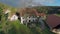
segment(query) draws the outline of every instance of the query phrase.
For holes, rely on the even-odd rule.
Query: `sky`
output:
[[[60,0],[0,0],[0,3],[2,3],[15,7],[21,7],[34,6],[60,6]]]

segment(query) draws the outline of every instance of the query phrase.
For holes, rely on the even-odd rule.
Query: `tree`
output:
[[[3,10],[1,6],[0,9],[0,21],[1,21]]]
[[[37,7],[32,7],[36,9],[37,9],[38,13],[46,13],[47,15],[48,11],[48,7],[44,6],[41,6]]]

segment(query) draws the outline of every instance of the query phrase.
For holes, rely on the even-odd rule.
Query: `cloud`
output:
[[[26,7],[31,5],[32,4],[32,0],[21,0],[17,2],[18,6],[20,7],[21,6],[22,7]]]
[[[54,3],[56,1],[54,0],[35,0],[32,2],[38,3],[38,2],[42,4],[47,3]]]
[[[55,2],[55,0],[20,0],[18,1],[17,1],[19,8],[21,6],[22,7],[33,6],[41,6],[46,4],[44,3],[48,3],[51,4]]]
[[[37,6],[46,5],[43,3],[54,3],[56,1],[54,0],[0,0],[0,2],[2,2],[9,5],[17,7],[22,7],[33,6]]]
[[[17,2],[19,7],[21,6],[22,7],[27,7],[32,6],[36,6],[43,5],[37,2],[33,2],[36,0],[21,0]]]

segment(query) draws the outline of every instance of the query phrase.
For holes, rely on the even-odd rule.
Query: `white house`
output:
[[[10,15],[11,10],[9,9],[4,9],[3,12],[4,10],[3,14],[4,12],[5,20],[7,20]]]
[[[19,17],[21,18],[21,24],[25,23],[27,19],[23,17]]]
[[[11,21],[17,20],[18,18],[17,14],[16,16],[15,13],[11,14],[11,10],[9,9],[4,9],[4,14],[7,15],[8,13],[8,16],[5,16],[8,18],[5,18]]]
[[[30,16],[32,17],[27,16],[29,17],[23,18],[25,17],[21,17],[21,24],[26,23],[30,23],[36,21],[37,18],[35,17]]]
[[[52,32],[57,33],[55,34],[60,34],[60,29],[53,29]]]
[[[11,17],[9,15],[8,19],[11,21],[19,20],[18,19],[18,15],[17,17],[14,13]]]
[[[5,14],[10,13],[12,11],[8,9],[5,11]]]

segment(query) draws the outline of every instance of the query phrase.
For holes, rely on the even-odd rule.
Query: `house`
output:
[[[5,9],[4,12],[6,14],[12,11],[8,9]]]
[[[48,15],[47,18],[46,22],[52,32],[56,32],[54,33],[60,32],[60,17],[59,17],[55,15]]]
[[[5,19],[8,20],[13,21],[18,19],[18,17],[15,13],[11,13],[11,10],[9,9],[5,9],[3,10],[5,15]]]
[[[4,17],[5,15],[5,20],[7,20],[10,15],[11,10],[9,9],[5,9],[7,8],[3,9]]]
[[[13,21],[18,20],[18,16],[17,15],[13,13],[12,15],[7,18],[11,21]]]
[[[36,9],[32,8],[23,8],[21,9],[20,10],[20,15],[22,25],[24,23],[22,22],[33,22],[34,20],[34,23],[37,19],[38,21],[37,17],[43,17],[43,18],[47,15],[44,13],[38,13]],[[34,16],[36,17],[33,17]],[[26,18],[25,19],[25,17],[26,17]],[[27,20],[28,21],[26,21],[26,20]]]
[[[39,16],[43,18],[44,21],[46,18],[46,14],[44,13],[37,13],[37,16]]]
[[[28,25],[32,26],[33,23],[33,25],[40,24],[41,25],[41,27],[40,25],[41,29],[45,29],[45,24],[43,20],[45,20],[46,16],[46,14],[44,13],[37,13],[39,12],[35,9],[33,8],[24,8],[20,9],[20,13],[19,11],[20,15],[21,23],[19,24],[25,24],[27,26]],[[34,27],[35,27],[35,26],[34,25]]]
[[[29,16],[31,17],[27,16],[29,17],[21,17],[21,21],[22,25],[24,23],[29,23],[36,22],[37,18],[35,17]]]

